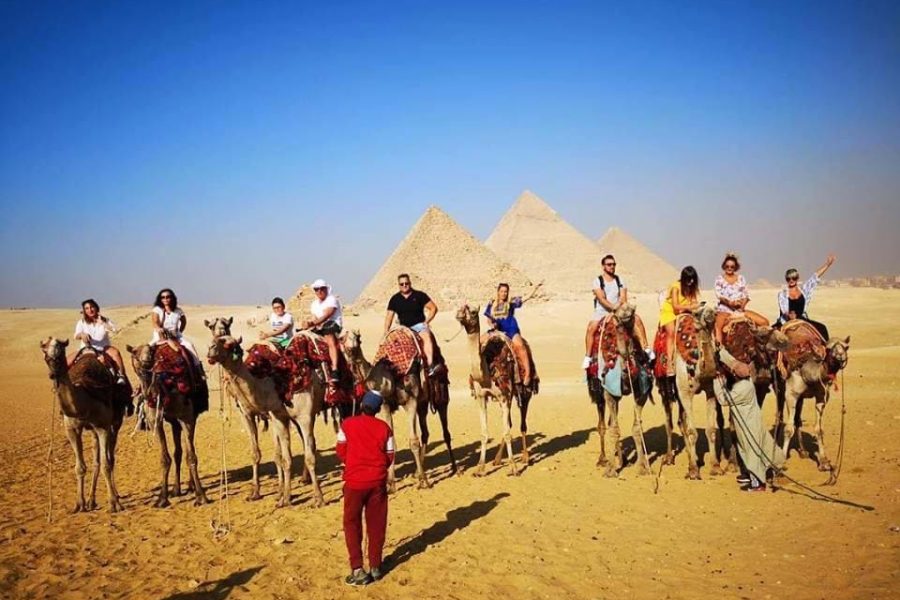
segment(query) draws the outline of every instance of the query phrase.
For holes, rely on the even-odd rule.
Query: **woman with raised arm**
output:
[[[779,317],[776,325],[781,325],[791,320],[798,319],[805,320],[815,327],[826,341],[830,338],[827,327],[822,323],[808,318],[808,311],[815,291],[823,276],[834,263],[836,259],[835,255],[831,254],[827,258],[824,264],[817,269],[803,284],[799,284],[800,275],[796,268],[791,268],[786,271],[785,278],[786,284],[778,294]]]

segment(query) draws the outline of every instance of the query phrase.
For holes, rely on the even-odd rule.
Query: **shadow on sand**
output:
[[[509,497],[509,493],[501,492],[486,500],[477,500],[468,505],[448,511],[444,520],[436,522],[415,536],[402,541],[384,560],[387,569],[392,570],[424,551],[430,546],[440,543],[456,532],[465,528],[475,521],[487,515],[498,505],[500,500]]]
[[[196,590],[189,592],[178,593],[165,597],[164,600],[198,600],[203,599],[222,600],[228,597],[235,588],[246,584],[260,571],[265,567],[258,566],[233,573],[221,579],[202,583]]]

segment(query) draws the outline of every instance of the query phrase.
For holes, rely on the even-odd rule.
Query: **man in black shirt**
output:
[[[396,315],[401,325],[419,333],[423,343],[423,349],[429,368],[429,375],[434,375],[434,341],[430,330],[428,326],[438,312],[438,308],[432,299],[426,293],[412,288],[410,276],[405,273],[398,277],[399,292],[394,294],[389,302],[386,314],[384,331],[386,335],[390,330]]]

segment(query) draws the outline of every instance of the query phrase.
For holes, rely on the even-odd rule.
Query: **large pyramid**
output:
[[[513,295],[528,295],[533,284],[527,276],[501,259],[438,207],[430,206],[362,291],[354,304],[360,307],[373,306],[386,306],[389,299],[397,290],[397,276],[402,273],[410,273],[414,287],[428,293],[444,311],[449,310],[454,304],[466,300],[482,303],[493,295],[498,282],[510,283]]]
[[[611,227],[606,232],[597,242],[601,255],[612,254],[616,257],[617,272],[632,291],[656,291],[664,289],[678,278],[679,273],[677,269],[649,249],[637,240],[617,227]]]
[[[538,196],[526,190],[506,213],[486,240],[485,245],[511,264],[538,281],[543,280],[547,291],[556,295],[585,295],[590,298],[592,281],[600,271],[600,252],[595,244],[563,219]]]

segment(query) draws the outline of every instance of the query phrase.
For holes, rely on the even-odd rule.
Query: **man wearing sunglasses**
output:
[[[423,344],[423,349],[429,368],[429,376],[434,375],[434,341],[429,326],[439,309],[427,293],[412,288],[410,276],[405,273],[398,276],[398,283],[399,291],[391,297],[387,309],[384,330],[385,336],[390,330],[396,316],[401,325],[407,327],[420,334]]]

